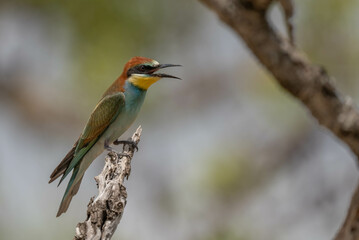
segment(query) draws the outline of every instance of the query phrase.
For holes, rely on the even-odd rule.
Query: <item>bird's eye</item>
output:
[[[140,71],[142,72],[146,71],[146,67],[143,65],[142,64],[139,68]]]

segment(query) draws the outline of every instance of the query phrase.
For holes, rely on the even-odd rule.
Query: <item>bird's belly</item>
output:
[[[111,144],[123,134],[131,125],[134,121],[137,115],[138,111],[127,111],[125,112],[120,114],[108,128],[105,132],[104,134],[104,138],[107,142]]]
[[[84,173],[90,165],[104,150],[104,139],[102,139],[100,138],[91,148],[85,155],[81,162],[79,172],[78,174],[84,174]]]

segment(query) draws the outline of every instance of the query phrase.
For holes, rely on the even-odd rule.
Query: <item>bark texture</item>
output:
[[[105,159],[105,165],[101,173],[95,178],[99,190],[99,194],[95,199],[91,198],[88,205],[86,221],[78,224],[76,228],[76,234],[73,240],[109,240],[113,235],[121,219],[126,204],[127,194],[126,189],[123,184],[125,179],[128,179],[131,171],[131,161],[135,151],[134,147],[130,145],[125,145],[123,153],[129,156],[126,156],[119,158],[116,153],[110,152]],[[132,136],[132,139],[137,145],[140,140],[142,130],[141,125]]]
[[[266,14],[270,4],[273,4],[274,0],[199,0],[214,11],[220,18],[224,22],[241,37],[253,54],[259,61],[274,77],[277,82],[286,90],[302,102],[320,124],[324,126],[345,143],[346,143],[358,159],[359,153],[359,112],[349,96],[345,96],[338,91],[333,82],[333,78],[329,76],[324,68],[313,64],[306,58],[305,54],[298,49],[294,44],[293,33],[293,27],[290,21],[294,11],[293,3],[289,0],[277,0],[281,5],[284,11],[289,40],[279,35],[270,25],[267,19]],[[354,195],[345,221],[335,240],[349,240],[359,239],[359,187]]]

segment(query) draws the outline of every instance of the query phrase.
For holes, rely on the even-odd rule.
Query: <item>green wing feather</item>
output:
[[[125,103],[125,97],[122,92],[118,92],[118,93],[104,97],[100,101],[96,106],[89,119],[78,141],[77,145],[75,149],[73,158],[67,167],[59,183],[60,184],[63,180],[71,171],[82,159],[84,156],[92,147],[107,128],[111,124],[121,111]]]
[[[84,129],[79,142],[75,150],[75,154],[83,148],[86,144],[99,137],[109,125],[117,116],[124,105],[125,101],[124,93],[120,92],[115,94],[104,97],[97,105],[91,115]]]
[[[125,103],[125,95],[121,92],[116,93],[102,98],[93,111],[79,139],[74,146],[55,170],[50,177],[50,182],[54,181],[58,177],[63,173],[63,175],[59,183],[60,184],[67,175],[73,170],[71,178],[68,184],[59,208],[57,215],[58,216],[67,211],[72,198],[77,193],[84,173],[79,174],[79,170],[81,161],[85,155],[97,141],[98,139],[119,114],[123,108]]]

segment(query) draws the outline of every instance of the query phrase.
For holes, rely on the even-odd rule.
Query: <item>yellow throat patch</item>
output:
[[[132,74],[130,78],[127,80],[130,82],[135,86],[142,89],[147,90],[153,83],[157,82],[160,78],[161,77],[152,77],[140,74]]]

